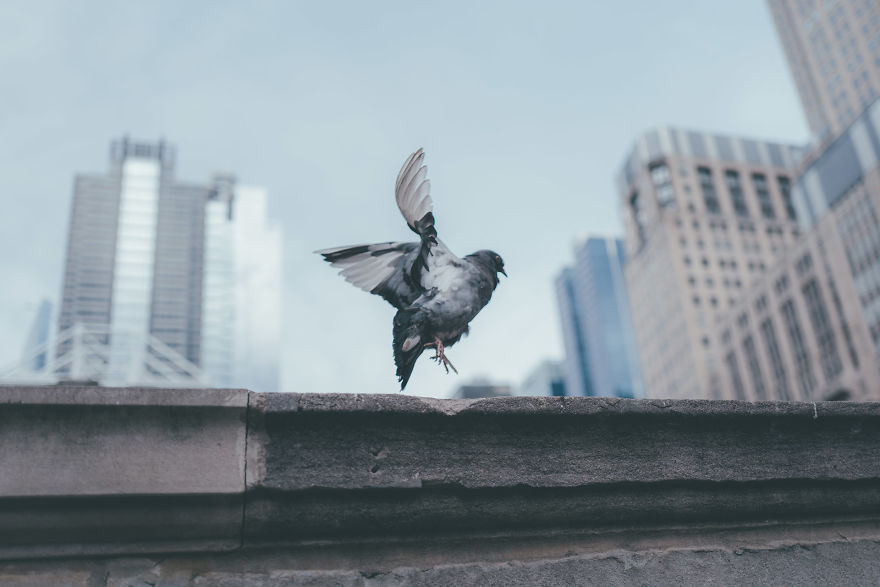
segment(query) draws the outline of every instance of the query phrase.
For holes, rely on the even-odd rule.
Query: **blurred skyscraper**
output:
[[[819,142],[831,141],[880,95],[880,2],[873,0],[824,1],[816,0],[767,0],[810,127]]]
[[[662,127],[640,136],[625,162],[618,181],[624,216],[627,258],[625,272],[647,397],[681,398],[718,396],[720,385],[715,323],[774,261],[776,255],[794,241],[799,231],[792,196],[794,167],[802,156],[802,149],[795,146]]]
[[[565,377],[566,393],[570,395],[637,397],[642,396],[642,383],[625,282],[623,276],[624,253],[622,240],[610,238],[590,238],[575,246],[575,265],[563,270],[556,280],[557,297],[561,316],[565,350]]]
[[[175,152],[169,144],[132,142],[125,138],[112,142],[110,171],[105,174],[81,174],[75,180],[57,346],[56,369],[59,377],[92,378],[106,384],[180,384],[248,387],[261,391],[278,390],[281,246],[279,229],[267,222],[265,190],[239,186],[232,176],[218,175],[208,184],[183,183],[175,178]]]

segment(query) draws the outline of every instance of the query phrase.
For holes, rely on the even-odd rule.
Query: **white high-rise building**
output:
[[[799,233],[792,196],[794,170],[803,153],[798,146],[665,127],[644,133],[635,143],[625,161],[617,182],[624,215],[626,259],[625,272],[646,396],[652,398],[718,398],[721,386],[718,344],[714,341],[717,321],[768,268],[780,252],[793,243]]]
[[[233,176],[217,175],[207,185],[178,181],[174,174],[174,148],[168,145],[133,142],[126,138],[112,143],[110,172],[76,176],[55,357],[48,367],[60,379],[93,379],[107,385],[162,384],[248,387],[259,391],[278,391],[281,296],[281,232],[268,218],[266,190],[239,185]]]

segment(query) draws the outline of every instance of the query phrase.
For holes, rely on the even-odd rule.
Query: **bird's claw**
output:
[[[450,368],[457,374],[459,373],[451,362],[446,356],[444,351],[444,347],[440,339],[436,338],[434,342],[425,344],[425,347],[434,347],[435,351],[435,355],[431,359],[436,361],[438,364],[443,366],[448,375]]]

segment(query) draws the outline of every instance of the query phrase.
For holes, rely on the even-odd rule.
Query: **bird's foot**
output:
[[[446,356],[444,350],[444,346],[438,336],[433,342],[423,345],[426,347],[435,347],[435,355],[431,358],[444,367],[448,375],[450,367],[457,375],[459,373],[451,362]]]

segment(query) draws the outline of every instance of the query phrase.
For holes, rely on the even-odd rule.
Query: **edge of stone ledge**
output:
[[[501,415],[674,415],[678,417],[725,417],[756,416],[775,417],[784,416],[817,419],[825,417],[880,417],[880,402],[754,402],[723,400],[671,400],[592,397],[505,397],[474,399],[442,399],[390,394],[306,393],[263,393],[251,392],[251,407],[267,413],[376,413],[431,414],[453,416],[470,414]]]
[[[167,406],[190,407],[217,407],[246,408],[248,404],[248,390],[231,388],[175,388],[131,387],[105,387],[82,385],[66,385],[60,384],[37,386],[0,385],[0,404],[35,405],[87,405],[140,406],[163,407]]]

